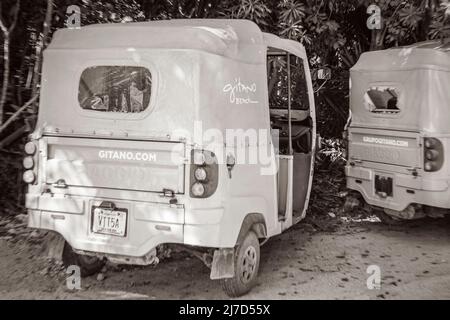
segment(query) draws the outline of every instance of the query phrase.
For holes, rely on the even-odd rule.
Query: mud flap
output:
[[[45,240],[45,246],[44,250],[45,254],[47,257],[58,261],[62,261],[62,257],[64,248],[65,240],[61,235],[55,232],[49,232],[46,236],[44,242]]]
[[[221,248],[223,249],[218,249],[214,251],[213,259],[211,267],[210,279],[214,280],[226,278],[233,278],[235,273],[234,268],[234,248]]]

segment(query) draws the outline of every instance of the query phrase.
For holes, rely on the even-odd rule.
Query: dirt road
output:
[[[340,222],[329,230],[315,222],[304,222],[285,233],[268,241],[263,247],[258,287],[244,298],[255,299],[401,299],[405,298],[420,299],[450,299],[450,219],[412,221],[395,227],[367,221],[357,222]],[[48,270],[48,263],[40,252],[39,244],[29,240],[15,241],[2,239],[0,243],[0,299],[24,298],[29,299],[51,298],[62,299],[80,299],[89,298],[112,299],[118,298],[169,299],[227,299],[218,283],[209,280],[208,270],[199,260],[180,254],[166,260],[154,267],[125,268],[110,266],[105,274],[105,279],[100,281],[94,276],[82,280],[82,290],[71,291],[66,288],[66,274],[54,266]],[[366,282],[370,275],[366,272],[369,265],[379,266],[381,274],[381,289],[368,290]]]

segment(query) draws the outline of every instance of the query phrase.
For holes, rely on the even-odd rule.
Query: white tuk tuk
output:
[[[351,96],[350,103],[352,119],[348,129],[349,149],[349,158],[346,166],[347,186],[361,194],[365,201],[376,208],[382,208],[377,212],[385,222],[394,222],[390,219],[410,219],[447,214],[450,208],[450,167],[449,163],[450,153],[450,128],[448,119],[450,96],[450,40],[446,41],[429,41],[415,44],[410,46],[364,53],[351,71]]]
[[[116,263],[144,265],[155,263],[159,250],[168,245],[182,245],[197,253],[211,269],[210,279],[221,279],[226,294],[233,296],[243,295],[255,285],[260,257],[260,242],[280,233],[305,217],[311,187],[316,136],[314,100],[307,57],[302,44],[264,33],[252,22],[243,20],[174,20],[140,23],[94,25],[57,31],[44,55],[43,75],[38,123],[25,148],[26,153],[24,179],[29,185],[26,201],[29,217],[29,227],[55,231],[65,239],[63,262],[80,265],[83,276],[98,272],[106,259]]]

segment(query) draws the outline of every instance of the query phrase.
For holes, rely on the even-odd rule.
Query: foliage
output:
[[[265,27],[269,24],[267,20],[271,12],[269,8],[264,2],[263,0],[242,0],[234,5],[230,9],[225,11],[225,16],[237,19],[246,19],[251,20],[263,27]]]
[[[449,37],[450,11],[450,0],[353,0],[347,1],[327,0],[282,0],[276,1],[260,0],[102,0],[53,0],[52,31],[63,27],[67,16],[66,10],[69,5],[80,5],[82,16],[82,24],[135,21],[142,21],[150,19],[199,18],[237,18],[253,20],[265,31],[274,33],[304,44],[310,57],[311,68],[332,67],[335,78],[342,78],[342,83],[330,82],[323,86],[317,96],[319,106],[323,109],[328,109],[330,117],[340,117],[339,113],[346,114],[348,93],[346,89],[348,69],[355,63],[360,53],[371,48],[377,48],[408,44],[430,38],[440,38]],[[34,64],[38,61],[39,41],[42,34],[47,0],[21,0],[18,23],[11,35],[11,70],[16,70],[8,76],[10,80],[7,90],[5,115],[0,120],[1,124],[21,105],[31,98],[33,80],[38,78]],[[365,11],[368,5],[376,2],[382,10],[383,29],[372,34],[365,25],[368,16]],[[19,0],[3,0],[0,5],[2,20],[7,25],[11,24],[15,6]],[[14,124],[18,126],[27,118],[31,117],[35,110],[30,109]],[[331,132],[323,132],[328,136],[340,136],[339,128],[332,128]],[[338,111],[326,101],[332,101],[342,111]],[[5,69],[2,62],[0,71]]]
[[[47,42],[44,25],[46,14],[49,15],[50,36],[53,31],[64,26],[67,16],[66,10],[69,5],[78,5],[81,9],[83,24],[189,18],[239,18],[252,20],[264,30],[302,43],[309,54],[311,70],[326,66],[332,69],[332,81],[315,83],[319,133],[327,137],[340,137],[348,114],[348,72],[363,51],[408,44],[429,39],[450,37],[450,0],[351,0],[347,1],[327,0],[121,0],[1,0],[0,5],[0,17],[3,27],[0,36],[0,81],[4,98],[0,97],[0,105],[4,105],[0,113],[0,126],[15,113],[14,119],[6,130],[0,130],[0,150],[14,156],[1,156],[0,161],[12,161],[22,149],[22,145],[36,118],[37,104],[33,104],[18,116],[17,111],[38,92],[41,54]],[[366,26],[368,4],[378,4],[382,11],[382,29],[371,32]],[[14,24],[16,12],[18,18]]]

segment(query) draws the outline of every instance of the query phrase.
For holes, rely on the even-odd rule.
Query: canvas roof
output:
[[[256,24],[247,20],[215,19],[178,19],[172,20],[142,22],[134,23],[118,23],[89,25],[78,29],[60,29],[54,35],[48,50],[59,50],[108,49],[121,48],[144,49],[188,49],[199,50],[252,63],[263,62],[266,53],[263,49],[265,43],[262,32]]]
[[[418,69],[430,69],[446,71],[450,71],[450,39],[443,41],[430,41],[418,43],[413,45],[363,53],[356,64],[351,69],[352,72],[365,71],[391,71]]]

